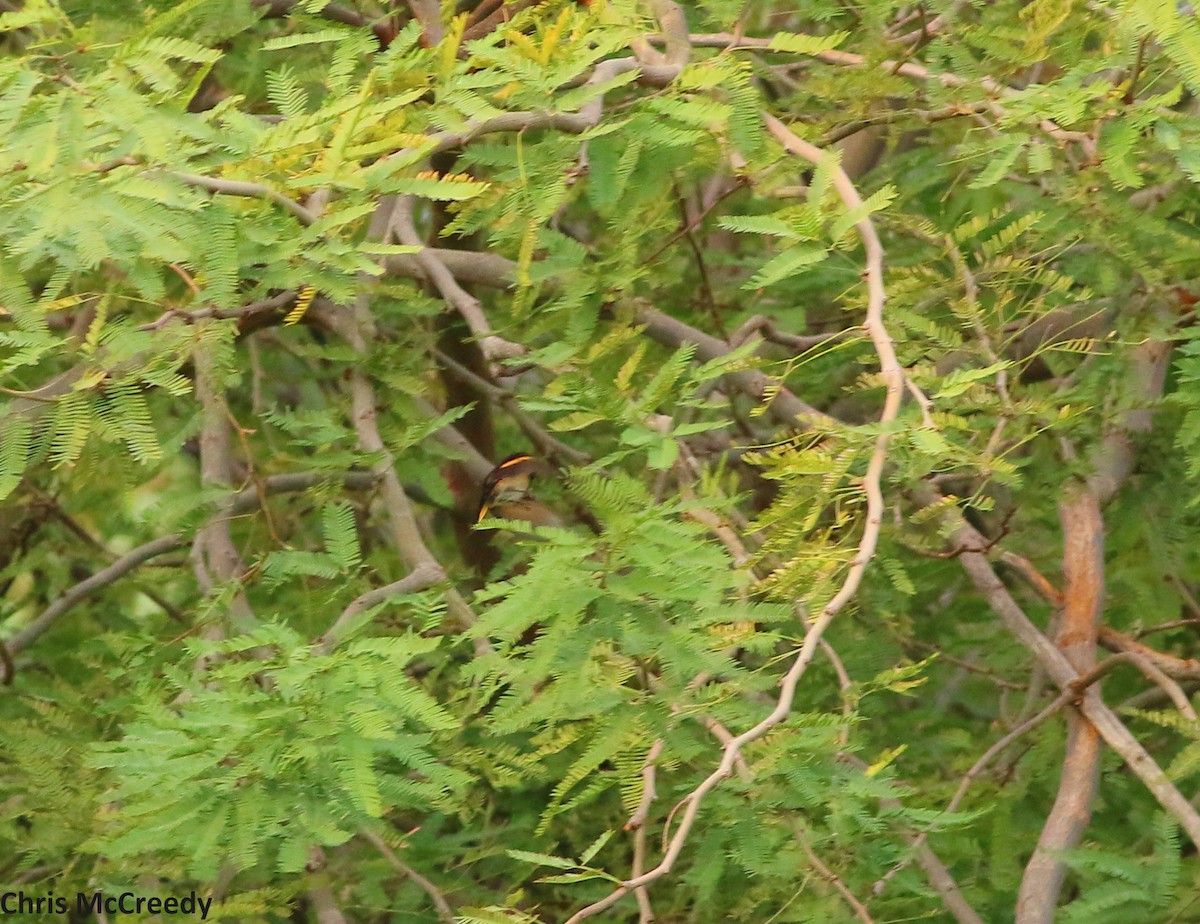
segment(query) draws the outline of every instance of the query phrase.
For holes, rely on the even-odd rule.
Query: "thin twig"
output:
[[[361,14],[354,10],[335,4],[322,4],[319,15],[327,19],[347,25],[359,27],[366,25],[366,20]],[[271,17],[285,16],[300,0],[252,0],[252,6],[267,8],[266,16]]]
[[[1180,658],[1160,652],[1108,627],[1102,627],[1100,634],[1100,644],[1112,651],[1133,656],[1134,662],[1149,679],[1163,687],[1183,712],[1191,717],[1191,706],[1175,681],[1181,680],[1192,681],[1200,680],[1200,660]]]
[[[183,172],[173,171],[169,174],[183,183],[218,194],[264,199],[279,205],[296,217],[305,227],[316,222],[316,215],[300,203],[265,185],[258,183],[217,178]]]
[[[697,359],[708,362],[728,355],[732,350],[728,343],[658,310],[646,300],[637,297],[621,300],[618,310],[630,312],[635,324],[643,328],[648,338],[672,348],[688,343],[694,346]],[[776,420],[790,427],[835,427],[837,421],[803,401],[787,388],[761,371],[752,369],[729,372],[724,377],[744,393],[759,400],[769,395],[768,411]],[[453,276],[461,281],[507,289],[514,285],[517,267],[515,262],[497,254],[434,248],[426,248]],[[421,279],[430,279],[423,265],[412,254],[387,257],[385,265],[390,274]]]
[[[1200,617],[1200,601],[1198,601],[1185,582],[1181,580],[1175,575],[1171,575],[1169,579],[1179,592],[1190,612]],[[1200,618],[1195,621],[1200,624]]]
[[[1152,634],[1184,627],[1200,625],[1200,618],[1185,618],[1157,624],[1139,629],[1135,634],[1135,638],[1142,638]]]
[[[462,316],[484,355],[488,360],[507,359],[525,354],[524,347],[496,335],[485,315],[479,300],[462,288],[454,276],[425,244],[416,231],[412,215],[412,196],[399,196],[396,200],[391,226],[401,244],[422,248],[413,256],[422,266],[445,301]]]
[[[453,909],[439,888],[424,876],[401,861],[381,837],[368,829],[361,829],[358,834],[374,846],[393,868],[408,878],[429,896],[435,907],[438,918],[445,924],[453,924],[455,918]]]
[[[699,720],[722,745],[728,745],[734,737],[722,723],[708,715],[700,715]],[[734,765],[740,779],[744,782],[748,782],[754,777],[743,755],[739,753]]]
[[[856,592],[877,546],[884,510],[881,481],[890,434],[888,425],[898,416],[904,385],[904,373],[896,358],[894,346],[882,319],[886,297],[882,279],[883,249],[870,217],[863,217],[856,225],[865,247],[868,302],[864,327],[869,332],[881,365],[881,375],[887,386],[880,431],[869,459],[863,481],[867,502],[867,515],[858,549],[840,589],[811,623],[792,664],[781,683],[781,692],[772,712],[753,727],[732,739],[724,748],[718,767],[682,800],[683,810],[679,825],[660,864],[643,875],[627,881],[604,898],[578,911],[567,923],[574,924],[607,908],[634,889],[650,884],[670,872],[683,849],[705,796],[730,774],[743,746],[759,739],[788,716],[799,683],[814,655],[824,631]],[[845,172],[820,149],[798,138],[770,114],[762,115],[767,128],[790,153],[816,164],[830,164],[831,182],[848,211],[866,211],[860,196]]]
[[[966,773],[944,811],[947,814],[953,813],[961,803],[970,785],[983,771],[995,757],[1015,741],[1032,730],[1072,701],[1076,695],[1072,690],[1063,693],[1054,701],[1040,712],[1011,730],[985,751]],[[873,893],[877,895],[882,893],[887,883],[910,863],[912,859],[906,859],[893,867],[873,885]],[[914,851],[923,846],[930,834],[926,831],[918,835],[911,845]]]
[[[308,891],[308,896],[315,913],[316,924],[347,924],[347,919],[335,901],[332,891],[326,883],[311,887]]]
[[[955,547],[962,550],[958,560],[976,587],[1013,635],[1032,652],[1057,684],[1064,690],[1080,677],[1069,662],[1029,619],[997,576],[984,555],[974,550],[986,544],[984,538],[963,519],[957,508],[946,508],[946,525],[952,530],[951,540]],[[1178,821],[1193,843],[1200,844],[1200,814],[1165,775],[1157,763],[1118,717],[1102,701],[1084,699],[1080,708],[1097,729],[1108,745],[1121,756],[1164,809]],[[940,496],[930,488],[920,496],[923,507],[938,502]]]
[[[983,919],[966,900],[949,870],[937,855],[919,835],[911,832],[903,835],[913,849],[916,862],[925,872],[930,883],[939,894],[946,908],[960,924],[984,924]],[[844,752],[838,755],[839,760],[865,772],[869,766],[856,755]],[[899,800],[893,797],[880,798],[880,805],[890,811],[900,813],[903,807]]]
[[[176,319],[180,319],[188,323],[195,323],[200,320],[209,318],[242,320],[282,309],[295,300],[297,293],[293,290],[287,290],[266,298],[254,301],[235,309],[220,309],[212,306],[191,311],[172,308],[164,312],[154,321],[138,326],[138,331],[157,331]]]
[[[1009,551],[1003,551],[1000,556],[1000,560],[1016,569],[1039,593],[1043,598],[1056,607],[1062,607],[1064,600],[1063,593],[1041,574],[1028,558]]]
[[[321,654],[328,654],[336,647],[355,618],[359,614],[392,597],[421,591],[445,579],[445,575],[442,569],[423,564],[418,566],[402,579],[364,593],[353,600],[342,612],[334,623],[321,638],[316,650]]]
[[[115,560],[112,564],[74,585],[58,597],[37,617],[22,627],[8,642],[4,652],[16,653],[26,648],[52,626],[54,622],[75,606],[96,592],[112,584],[147,561],[188,544],[188,539],[182,535],[172,534],[159,537],[141,545]],[[378,481],[374,474],[363,472],[349,472],[341,474],[313,473],[291,473],[271,476],[260,483],[233,493],[218,501],[217,505],[223,516],[233,516],[258,508],[263,496],[304,490],[331,481],[339,481],[350,490],[368,489]]]
[[[856,898],[846,885],[843,880],[824,863],[801,835],[797,839],[804,851],[809,862],[821,877],[831,884],[834,888],[850,906],[856,915],[863,924],[875,924],[864,904]]]

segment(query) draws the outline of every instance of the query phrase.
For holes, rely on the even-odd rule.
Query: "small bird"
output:
[[[548,473],[549,468],[544,462],[527,454],[518,453],[505,458],[484,479],[476,522],[480,522],[490,515],[511,520],[522,520],[537,526],[563,526],[562,519],[549,508],[532,497],[531,488],[535,475]]]

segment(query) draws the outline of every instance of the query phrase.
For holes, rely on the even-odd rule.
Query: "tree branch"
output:
[[[493,360],[513,358],[524,354],[525,348],[495,335],[477,299],[461,287],[453,275],[418,235],[412,222],[412,196],[398,196],[390,226],[402,244],[421,248],[414,256],[445,301],[457,310],[478,342],[486,359]]]
[[[445,924],[453,924],[455,917],[453,909],[441,891],[427,878],[401,861],[381,837],[370,830],[362,829],[358,834],[374,846],[394,869],[406,876],[429,896],[434,905],[438,918]]]
[[[634,323],[642,327],[652,340],[669,347],[690,343],[696,347],[696,357],[703,361],[710,361],[728,355],[732,350],[729,344],[656,309],[644,298],[629,298],[616,305],[618,313],[628,313]],[[725,376],[744,393],[758,400],[773,392],[769,410],[776,420],[790,426],[835,426],[836,421],[799,398],[776,380],[758,370],[738,370]],[[424,248],[449,272],[460,281],[507,289],[515,284],[516,262],[496,254],[434,248]],[[385,266],[390,274],[431,281],[429,273],[414,255],[394,255],[387,258]]]
[[[805,853],[810,864],[822,878],[832,885],[848,904],[860,921],[864,924],[875,924],[864,904],[856,898],[846,885],[844,881],[824,863],[802,836],[798,836],[797,839]]]
[[[1074,691],[1060,693],[1058,698],[1038,713],[1013,729],[988,748],[964,775],[959,785],[944,811],[948,814],[956,811],[965,796],[970,785],[983,771],[994,758],[1015,741],[1035,728],[1071,702],[1078,694]],[[888,881],[908,865],[909,860],[905,860],[894,867],[873,885],[873,892],[878,895],[882,893]],[[924,845],[928,838],[928,832],[922,832],[912,843],[914,851]]]
[[[61,616],[98,591],[112,584],[147,561],[173,550],[188,545],[189,540],[181,534],[172,534],[159,537],[137,547],[114,561],[110,565],[71,587],[52,602],[41,614],[21,628],[7,642],[3,653],[15,654],[24,650],[51,627]],[[253,510],[260,505],[263,497],[279,493],[297,492],[334,480],[340,481],[348,490],[366,490],[378,481],[373,474],[364,472],[349,472],[338,475],[319,473],[291,473],[271,476],[259,483],[231,494],[217,503],[227,516],[233,516]],[[11,675],[1,682],[11,682]]]
[[[891,74],[897,74],[921,81],[934,81],[948,87],[966,87],[974,83],[987,92],[1001,97],[1014,95],[1019,92],[988,76],[984,76],[974,81],[948,72],[934,72],[919,64],[888,59],[879,61],[849,52],[829,50],[812,55],[816,59],[828,64],[845,67],[873,67]],[[688,36],[692,45],[698,47],[719,47],[727,52],[742,49],[769,49],[772,39],[738,36],[728,33],[694,34]],[[1089,156],[1094,152],[1095,141],[1089,133],[1064,130],[1051,120],[1043,119],[1037,123],[1042,130],[1061,143],[1080,142]],[[992,101],[988,108],[999,117],[1004,114],[1002,104]]]
[[[177,534],[160,537],[137,547],[108,566],[73,586],[57,598],[34,619],[17,631],[6,643],[8,653],[15,655],[23,650],[50,628],[57,619],[86,598],[115,582],[147,561],[186,545],[188,540]]]
[[[881,480],[890,434],[889,424],[897,417],[904,389],[904,376],[882,317],[886,297],[882,281],[883,249],[870,217],[864,217],[855,225],[865,245],[868,304],[864,323],[879,358],[882,376],[887,385],[881,425],[863,480],[867,503],[867,515],[858,549],[841,587],[808,628],[800,648],[781,683],[781,691],[773,711],[761,721],[726,744],[717,768],[683,799],[683,814],[661,862],[653,869],[626,882],[604,898],[578,911],[567,923],[574,924],[609,907],[631,891],[651,883],[670,872],[683,849],[705,796],[730,775],[743,746],[760,739],[788,716],[799,683],[816,652],[824,631],[856,592],[877,545],[884,509]],[[866,211],[857,191],[845,172],[822,151],[798,138],[769,113],[762,116],[769,131],[793,154],[811,162],[829,164],[833,187],[849,211]]]
[[[319,14],[326,19],[348,25],[361,27],[367,24],[365,18],[357,11],[334,4],[324,4]],[[287,15],[300,0],[252,0],[252,6],[265,9],[264,17],[279,17]]]
[[[316,649],[319,654],[329,654],[340,642],[343,636],[358,614],[394,596],[421,591],[445,579],[445,575],[442,569],[423,564],[417,566],[404,578],[364,593],[353,600],[343,611],[335,622],[322,636]]]
[[[591,461],[591,456],[559,440],[547,431],[529,414],[521,408],[516,397],[509,391],[481,377],[440,350],[434,348],[431,353],[449,374],[463,382],[483,396],[504,408],[518,426],[543,455],[552,460],[575,464],[585,464]]]
[[[169,175],[188,185],[218,194],[264,199],[280,206],[300,220],[301,224],[307,226],[315,222],[317,216],[304,206],[270,187],[258,183],[216,178],[183,172],[171,171]]]
[[[1067,744],[1056,798],[1022,878],[1016,909],[1017,924],[1052,924],[1066,870],[1062,853],[1078,845],[1091,818],[1091,806],[1097,790],[1102,741],[1096,729],[1079,711],[1068,714]],[[1057,643],[1060,650],[1076,671],[1085,675],[1095,664],[1096,640],[1102,603],[1104,526],[1097,495],[1086,485],[1068,489],[1068,495],[1059,506],[1064,538],[1065,603]],[[1094,703],[1101,703],[1098,685],[1092,684],[1080,694]]]
[[[975,550],[986,547],[986,541],[954,508],[945,515],[945,523],[957,558],[977,589],[1013,635],[1031,651],[1060,689],[1066,691],[1080,677],[1067,659],[1032,623],[999,579],[984,555]],[[1102,701],[1085,698],[1079,707],[1096,728],[1105,742],[1117,752],[1165,810],[1177,820],[1193,843],[1200,844],[1200,815],[1167,777],[1151,756],[1120,720]],[[928,485],[917,491],[924,506],[941,501],[941,495]]]
[[[375,389],[365,370],[365,362],[359,362],[350,369],[349,384],[354,424],[360,448],[380,458],[373,471],[380,481],[383,502],[392,528],[392,541],[408,567],[425,575],[432,584],[446,580],[445,571],[424,543],[409,500],[395,472],[393,457],[383,440],[378,427]],[[356,300],[352,312],[332,312],[329,316],[334,327],[365,360],[370,354],[369,343],[375,328],[366,287],[370,280],[364,275],[359,283],[363,288]],[[376,210],[368,230],[368,238],[387,241],[395,204],[395,197],[384,200]],[[468,628],[476,622],[475,615],[457,590],[451,587],[445,592],[449,611],[460,629]],[[486,639],[475,638],[476,649],[481,652],[491,649]]]
[[[200,529],[193,540],[191,556],[198,583],[206,594],[218,583],[232,585],[234,589],[229,605],[232,627],[238,631],[247,631],[255,625],[256,619],[240,582],[247,569],[233,542],[229,526],[228,500],[218,502],[217,510]],[[194,352],[195,370],[195,390],[201,411],[201,429],[199,441],[202,486],[207,487],[228,487],[232,479],[231,429],[228,409],[220,389],[218,366],[211,347],[202,345]],[[221,631],[214,627],[210,634],[215,636]]]
[[[436,45],[442,40],[444,33],[441,21],[440,4],[437,0],[408,0],[408,4],[413,16],[421,25],[423,32],[423,43],[427,48]]]
[[[923,836],[912,833],[905,836],[914,852],[916,862],[925,871],[930,883],[939,894],[946,908],[959,924],[984,924],[983,919],[966,900],[950,872],[934,851],[927,845]],[[855,755],[842,752],[839,759],[863,771],[867,770],[867,764]],[[896,798],[881,798],[879,804],[890,811],[899,812],[904,808]]]
[[[1103,663],[1126,660],[1135,665],[1150,680],[1161,688],[1185,717],[1192,721],[1199,721],[1189,699],[1175,679],[1200,680],[1200,663],[1192,659],[1179,659],[1156,651],[1116,631],[1106,627],[1101,630],[1101,644],[1119,654]]]

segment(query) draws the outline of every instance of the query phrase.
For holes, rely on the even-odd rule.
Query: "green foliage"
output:
[[[978,527],[1003,585],[1040,628],[1054,609],[1020,580],[1022,559],[1063,587],[1061,499],[1106,463],[1129,469],[1107,508],[1103,623],[1193,670],[1200,452],[1200,339],[1197,335],[1200,26],[1174,2],[811,3],[609,0],[442,4],[438,22],[413,18],[428,3],[28,0],[0,7],[0,643],[0,864],[0,880],[68,892],[154,881],[166,892],[222,892],[221,920],[309,920],[330,895],[351,920],[412,921],[451,911],[461,922],[561,921],[658,862],[685,816],[693,826],[670,870],[645,892],[658,920],[852,921],[851,893],[878,920],[947,919],[947,901],[911,844],[921,832],[982,920],[1007,920],[1055,792],[1064,743],[1058,716],[1020,738],[977,775],[957,812],[945,806],[982,751],[1048,702],[1029,659],[946,548],[960,513]],[[1055,854],[1068,869],[1062,921],[1193,920],[1198,859],[1149,792],[1109,756],[1085,840]],[[1200,769],[1200,734],[1189,718],[1144,703],[1154,690],[1136,670],[1116,669],[1102,689],[1170,780],[1186,788]],[[549,456],[532,489],[561,525],[475,517],[483,473],[511,451]],[[771,716],[814,619],[867,566],[781,714],[694,803],[730,741]],[[897,419],[880,422],[885,393],[863,223],[881,238],[884,327],[907,381]],[[826,153],[813,165],[784,152],[764,113]],[[167,552],[130,565],[127,555],[164,536]],[[692,38],[685,62],[673,29],[681,15]],[[884,500],[879,519],[867,498],[877,471]],[[605,914],[637,914],[629,896]]]
[[[157,703],[149,691],[118,739],[92,749],[91,766],[110,770],[116,786],[107,797],[120,804],[111,829],[90,846],[114,857],[152,855],[162,850],[169,837],[169,855],[182,857],[195,875],[209,879],[227,861],[240,870],[264,868],[292,874],[304,869],[311,846],[341,844],[388,811],[447,806],[469,781],[468,775],[438,759],[435,741],[458,726],[454,718],[405,674],[404,665],[436,648],[437,641],[413,636],[355,641],[330,657],[317,657],[296,633],[281,625],[269,625],[233,640],[189,646],[199,671],[193,670],[186,659],[168,676]],[[255,649],[274,652],[255,661],[229,659]]]

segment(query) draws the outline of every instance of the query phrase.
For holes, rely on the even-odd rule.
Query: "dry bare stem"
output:
[[[631,874],[634,878],[644,872],[647,838],[646,828],[643,826],[636,829],[634,833],[634,849],[631,867]],[[648,890],[644,887],[635,890],[635,896],[639,909],[639,915],[638,924],[649,924],[655,920],[652,906],[650,902]]]
[[[650,807],[656,796],[655,780],[656,776],[656,762],[661,754],[664,744],[663,739],[659,738],[652,745],[644,761],[641,773],[642,779],[642,794],[638,805],[625,825],[625,830],[633,830],[643,826],[648,817]]]
[[[618,311],[629,311],[633,323],[643,328],[647,337],[670,348],[689,343],[694,346],[697,360],[706,362],[728,355],[732,349],[728,343],[656,309],[646,299],[632,298],[619,303]],[[811,406],[762,371],[752,369],[729,372],[725,377],[746,394],[760,400],[769,395],[768,413],[778,422],[791,427],[836,427],[837,421]],[[508,289],[514,284],[517,266],[515,262],[498,254],[437,248],[426,248],[455,278],[463,282]],[[386,258],[385,267],[391,275],[430,280],[427,270],[413,255],[394,255]]]

